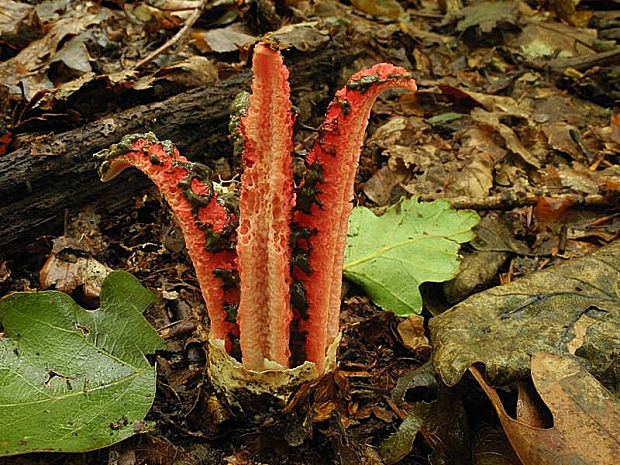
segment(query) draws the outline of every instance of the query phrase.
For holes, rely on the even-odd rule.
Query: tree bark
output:
[[[5,258],[24,253],[28,244],[38,236],[46,234],[62,235],[65,209],[73,214],[85,205],[92,205],[98,213],[113,213],[132,204],[136,195],[150,184],[146,177],[130,172],[104,184],[99,181],[92,154],[119,141],[125,134],[153,131],[160,140],[171,139],[188,159],[205,162],[209,160],[231,155],[232,149],[228,137],[229,106],[237,92],[249,89],[250,71],[229,78],[211,87],[192,90],[169,98],[163,101],[139,106],[105,117],[79,128],[62,133],[34,137],[20,148],[0,158],[0,257]],[[339,70],[356,58],[355,50],[360,47],[333,43],[311,55],[294,52],[286,56],[295,101],[303,102],[310,98],[313,105],[328,101],[336,87],[341,85]]]

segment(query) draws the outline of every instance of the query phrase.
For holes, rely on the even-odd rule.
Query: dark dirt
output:
[[[568,9],[574,2],[462,2],[446,2],[386,0],[377,2],[260,0],[209,2],[188,36],[137,70],[139,60],[173,37],[199,2],[182,1],[175,12],[149,2],[49,0],[6,4],[12,20],[0,23],[0,166],[7,190],[21,199],[36,195],[39,184],[29,185],[31,156],[51,178],[62,165],[61,211],[45,210],[45,221],[25,222],[46,208],[43,196],[22,218],[29,229],[15,234],[0,261],[0,294],[41,288],[39,274],[56,238],[76,231],[88,255],[111,268],[131,271],[158,299],[147,312],[148,321],[166,337],[167,347],[150,359],[158,366],[157,396],[147,419],[155,423],[152,431],[103,450],[76,454],[34,454],[0,459],[0,465],[172,464],[383,464],[378,448],[396,430],[414,403],[441,397],[435,420],[423,428],[401,464],[483,464],[475,459],[485,427],[500,433],[493,444],[507,444],[490,405],[469,377],[452,389],[426,384],[407,390],[402,403],[392,396],[398,380],[428,359],[407,348],[397,330],[402,319],[375,306],[359,288],[346,283],[341,316],[342,336],[338,369],[286,414],[276,413],[260,427],[231,416],[206,379],[204,343],[196,337],[196,316],[206,313],[181,234],[166,204],[148,183],[128,173],[123,191],[101,190],[97,200],[77,192],[89,189],[83,165],[71,178],[71,156],[51,142],[86,128],[101,127],[101,139],[126,134],[125,125],[106,130],[103,123],[123,111],[148,111],[146,105],[188,102],[194,89],[225,88],[236,79],[247,84],[251,44],[264,34],[281,43],[292,77],[313,57],[330,72],[295,79],[293,99],[298,111],[295,150],[308,150],[330,98],[354,71],[383,60],[411,69],[420,89],[415,99],[394,92],[385,94],[374,107],[356,181],[356,204],[382,208],[405,195],[449,199],[454,206],[501,218],[510,239],[494,250],[484,277],[449,294],[452,303],[490,286],[507,283],[543,267],[589,252],[620,237],[619,190],[620,116],[619,3],[590,0]],[[199,107],[190,126],[170,118],[162,131],[193,134],[178,142],[186,157],[209,164],[226,180],[239,169],[225,132],[226,120]],[[450,307],[441,283],[423,286],[426,320]],[[9,171],[14,153],[28,161],[20,174]],[[73,297],[94,308],[78,286]],[[336,61],[320,52],[327,47],[339,54]],[[82,158],[103,147],[90,147],[87,140]],[[21,209],[12,210],[10,222],[19,222]],[[505,401],[515,403],[514,391],[505,390]],[[11,209],[12,202],[0,199],[0,208]],[[40,153],[42,135],[50,152]],[[467,256],[477,248],[467,245],[461,252]],[[507,463],[519,463],[506,451]],[[144,122],[144,132],[157,122]],[[66,47],[73,40],[80,46]]]

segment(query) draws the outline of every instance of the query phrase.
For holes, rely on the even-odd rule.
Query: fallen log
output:
[[[172,140],[189,159],[203,162],[232,154],[232,148],[227,136],[228,132],[229,106],[238,92],[249,89],[250,75],[248,71],[206,88],[196,89],[173,96],[164,101],[137,106],[112,115],[108,115],[85,126],[56,135],[50,134],[35,137],[18,149],[0,158],[0,257],[7,258],[24,253],[28,244],[38,236],[47,234],[62,235],[65,210],[74,213],[86,205],[91,205],[99,213],[113,213],[132,204],[137,194],[151,184],[139,174],[123,176],[104,186],[98,179],[92,154],[117,142],[127,133],[154,131],[159,138]],[[310,97],[314,103],[326,102],[335,88],[342,84],[339,80],[339,70],[356,58],[358,47],[332,42],[327,46],[311,54],[291,53],[287,58],[291,73],[292,94],[298,102]],[[319,106],[318,113],[325,110]]]

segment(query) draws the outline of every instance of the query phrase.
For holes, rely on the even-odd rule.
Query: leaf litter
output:
[[[439,375],[449,385],[455,385],[468,367],[477,362],[485,364],[487,377],[493,385],[503,385],[526,378],[529,374],[530,357],[536,352],[542,350],[557,354],[570,355],[569,346],[578,336],[580,342],[578,349],[572,351],[578,360],[614,392],[618,392],[620,376],[617,353],[620,341],[617,329],[620,324],[619,271],[620,242],[616,241],[587,256],[536,272],[503,286],[491,288],[470,297],[430,321],[431,338],[433,345],[433,363]],[[584,336],[576,325],[585,317],[591,323]]]
[[[618,90],[614,12],[600,10],[596,1],[583,5],[564,2],[535,6],[529,2],[453,2],[356,2],[353,8],[334,2],[279,2],[275,10],[266,2],[209,2],[188,37],[143,69],[135,70],[135,64],[177,32],[199,2],[81,2],[77,9],[67,2],[47,1],[32,5],[9,0],[11,19],[0,23],[0,109],[0,154],[30,143],[39,131],[64,130],[98,118],[112,120],[117,109],[156,100],[231,77],[247,68],[247,42],[265,32],[294,47],[294,53],[313,54],[329,41],[371,36],[368,46],[352,49],[351,63],[342,63],[341,80],[354,70],[379,61],[391,61],[413,70],[421,90],[414,100],[385,100],[375,105],[373,121],[358,173],[356,200],[361,206],[390,206],[406,192],[430,200],[446,196],[455,206],[478,209],[484,219],[477,233],[486,239],[460,248],[466,264],[470,255],[491,254],[469,269],[473,277],[450,298],[456,302],[495,284],[506,284],[553,264],[572,261],[618,238],[618,146]],[[157,356],[160,388],[149,418],[156,421],[156,433],[128,443],[138,462],[171,463],[164,455],[216,463],[280,463],[285,456],[292,463],[322,463],[327,455],[338,463],[380,463],[379,446],[424,397],[413,387],[398,406],[388,394],[398,380],[426,355],[408,350],[398,327],[405,320],[383,313],[356,287],[348,284],[341,317],[345,332],[340,357],[342,372],[324,386],[311,409],[317,418],[314,440],[284,451],[272,441],[278,429],[241,430],[253,439],[231,438],[222,445],[198,449],[190,444],[227,431],[225,410],[205,386],[201,371],[205,361],[199,343],[189,338],[195,313],[201,311],[194,280],[170,217],[151,194],[136,200],[134,211],[103,219],[102,231],[109,243],[106,251],[87,252],[107,266],[131,270],[162,299],[145,314],[169,335],[167,352]],[[608,317],[590,309],[568,328],[566,348],[610,387],[605,374],[609,343],[599,325]],[[2,260],[0,293],[38,287],[37,270],[51,248],[48,238],[31,245],[29,261]],[[399,463],[428,463],[429,448],[441,452],[449,437],[440,428],[426,435],[423,428]],[[313,109],[322,94],[309,82],[306,97],[298,100],[302,124],[315,127],[323,108]],[[425,320],[449,307],[441,285],[423,284]],[[451,391],[470,410],[481,405],[464,380]],[[31,152],[42,159],[62,152],[51,139]],[[488,326],[497,316],[492,312],[467,323],[471,331]],[[109,457],[106,451],[72,459],[81,463],[101,463]],[[485,431],[480,414],[466,417],[477,433]],[[24,456],[25,463],[46,463],[50,456]],[[526,380],[531,369],[525,356],[518,377]],[[296,149],[303,149],[309,130],[298,132]],[[517,390],[510,384],[503,387],[503,396],[515,399]],[[72,20],[85,26],[78,31],[62,32]],[[16,66],[19,53],[37,60]],[[210,50],[204,39],[206,31],[217,48]],[[284,424],[294,427],[308,420],[304,417]],[[89,14],[106,20],[90,24]],[[246,36],[228,36],[228,31],[239,31]],[[484,353],[492,360],[494,348]],[[462,457],[471,456],[466,445]]]
[[[605,389],[599,382],[576,362],[566,357],[541,351],[532,354],[531,367],[532,380],[538,392],[553,414],[553,427],[545,428],[512,418],[508,415],[497,392],[486,382],[482,371],[476,367],[470,369],[495,407],[505,431],[513,447],[524,464],[568,463],[575,462],[591,465],[600,465],[612,463],[618,455],[620,446],[620,412],[618,398]]]

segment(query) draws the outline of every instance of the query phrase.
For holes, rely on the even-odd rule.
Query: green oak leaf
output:
[[[396,464],[411,452],[415,438],[420,429],[423,425],[423,420],[415,413],[409,413],[402,422],[397,431],[391,434],[380,446],[380,454],[386,464],[391,465]]]
[[[55,291],[15,293],[0,299],[0,321],[6,334],[0,340],[0,456],[39,451],[79,452],[105,447],[145,430],[144,419],[154,400],[156,383],[156,370],[144,356],[164,347],[163,341],[141,314],[154,298],[130,273],[115,271],[106,278],[101,289],[101,307],[93,311],[84,310],[66,294]]]
[[[399,201],[379,217],[370,210],[362,207],[353,209],[349,222],[345,254],[344,277],[362,286],[376,304],[401,316],[407,316],[422,311],[422,298],[418,288],[422,282],[442,282],[453,278],[458,271],[459,261],[458,251],[461,243],[469,241],[475,237],[472,229],[480,219],[474,211],[455,211],[446,200],[419,203],[417,196]]]

